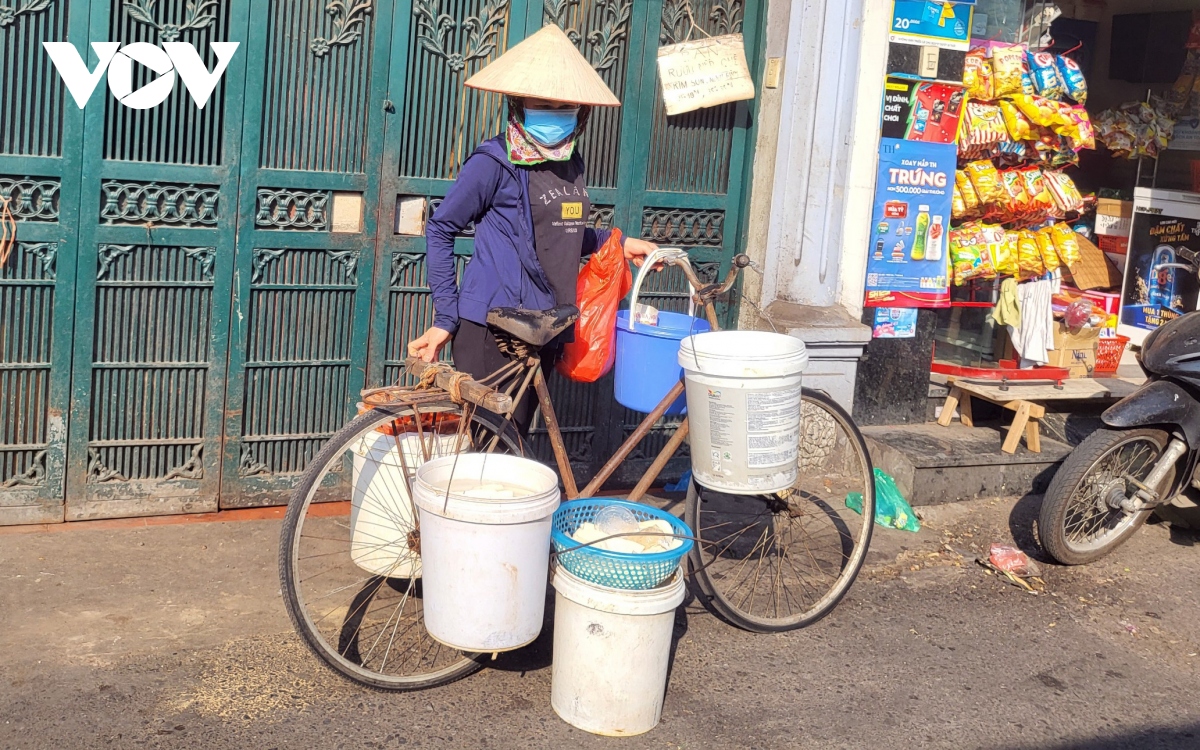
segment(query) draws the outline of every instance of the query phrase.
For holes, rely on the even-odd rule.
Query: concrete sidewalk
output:
[[[1200,629],[1200,553],[1195,537],[1161,525],[1145,528],[1119,553],[1089,568],[1049,568],[1046,595],[1032,596],[985,573],[971,558],[992,542],[1016,538],[1026,547],[1037,498],[1018,501],[983,501],[932,509],[921,535],[878,529],[870,566],[832,616],[805,631],[773,636],[750,635],[721,623],[692,600],[677,618],[678,646],[661,726],[638,739],[594,738],[561,722],[549,707],[550,630],[531,648],[505,656],[460,683],[424,693],[390,694],[365,690],[332,674],[307,652],[293,633],[281,602],[276,568],[277,520],[0,534],[0,748],[170,747],[175,748],[371,747],[506,748],[793,748],[802,747],[1093,748],[1200,747]]]

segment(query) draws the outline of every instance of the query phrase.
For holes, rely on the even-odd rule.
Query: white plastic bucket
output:
[[[683,339],[678,360],[684,371],[690,430],[689,434],[694,478],[705,487],[734,494],[755,494],[775,492],[790,488],[796,479],[801,411],[801,380],[808,358],[803,341],[783,334],[752,331],[724,331],[699,334]]]
[[[630,736],[644,733],[654,728],[660,721],[668,672],[675,610],[685,598],[685,583],[678,571],[668,583],[653,589],[632,591],[604,587],[584,581],[555,565],[552,582],[556,591],[551,698],[552,708],[567,723],[592,733],[610,736]]]
[[[552,519],[560,499],[557,475],[537,462],[515,456],[473,453],[430,460],[417,471],[414,495],[420,522],[425,628],[434,639],[463,651],[492,652],[516,649],[535,640],[543,626]],[[445,489],[451,481],[473,480],[502,483],[514,488],[515,497],[504,499],[473,498]]]
[[[409,547],[409,534],[414,528],[414,512],[404,468],[413,471],[423,463],[425,454],[420,437],[414,433],[397,436],[373,431],[360,440],[353,452],[351,514],[351,558],[357,565],[370,573],[392,577],[417,577],[421,575],[420,555]],[[440,435],[426,434],[423,440],[432,456],[442,456],[452,452],[456,441],[464,438],[457,435]],[[402,448],[404,463],[399,455]]]

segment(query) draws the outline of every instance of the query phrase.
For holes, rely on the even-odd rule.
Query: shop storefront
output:
[[[930,375],[967,374],[974,378],[1057,380],[1112,377],[1138,374],[1132,355],[1150,330],[1196,307],[1196,229],[1200,215],[1200,139],[1195,137],[1200,100],[1199,2],[1044,2],[981,0],[961,3],[893,2],[877,132],[878,163],[871,217],[863,220],[871,239],[846,251],[864,256],[862,323],[873,327],[855,382],[855,416],[864,424],[922,424],[929,416]]]

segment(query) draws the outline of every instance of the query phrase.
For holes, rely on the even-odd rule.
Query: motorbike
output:
[[[1200,314],[1192,311],[1164,324],[1146,336],[1137,359],[1149,380],[1134,393],[1107,409],[1101,417],[1105,425],[1084,439],[1063,462],[1047,489],[1040,513],[1038,532],[1043,548],[1061,564],[1087,564],[1107,554],[1129,539],[1153,512],[1171,523],[1200,528],[1200,509],[1195,500],[1200,481]],[[1185,264],[1172,264],[1195,271]]]

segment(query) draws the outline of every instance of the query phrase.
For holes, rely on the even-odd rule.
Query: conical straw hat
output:
[[[620,106],[619,100],[560,28],[551,23],[510,49],[465,82],[468,87],[514,96],[529,97],[594,106]]]

